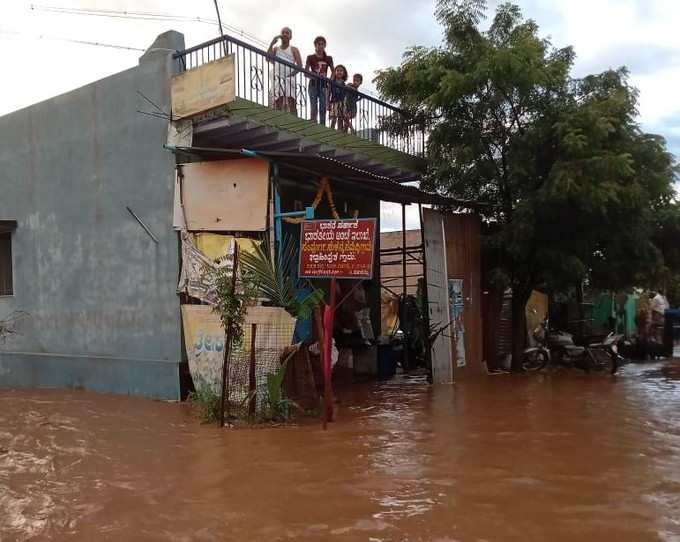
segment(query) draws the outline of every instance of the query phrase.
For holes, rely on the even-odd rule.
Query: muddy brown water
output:
[[[324,433],[317,423],[283,428],[222,430],[196,422],[186,405],[87,393],[50,390],[0,391],[0,540],[158,540],[181,541],[244,540],[583,541],[680,541],[680,361],[628,366],[616,377],[565,372],[556,375],[492,376],[483,381],[431,388],[421,379],[403,379],[341,390],[338,420]]]

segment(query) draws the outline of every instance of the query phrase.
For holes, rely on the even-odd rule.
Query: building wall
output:
[[[483,358],[482,294],[481,283],[481,223],[479,217],[473,214],[453,214],[449,213],[444,215],[444,224],[448,279],[463,279],[464,307],[463,311],[465,356],[465,367],[459,368],[454,362],[454,380],[461,380],[470,376],[478,376],[486,373],[482,364]],[[452,338],[452,352],[457,352]]]
[[[180,310],[176,289],[179,262],[177,234],[172,229],[174,155],[164,150],[168,122],[136,112],[153,108],[136,93],[142,92],[166,111],[170,111],[169,80],[175,66],[171,53],[184,47],[183,35],[175,32],[163,33],[141,58],[138,66],[68,93],[5,116],[0,121],[0,219],[17,219],[17,228],[13,235],[14,269],[14,296],[0,298],[0,318],[15,310],[27,311],[31,317],[21,323],[20,335],[0,346],[0,387],[73,387],[109,392],[169,398],[179,398],[178,364],[181,358]],[[155,243],[125,207],[130,207],[147,225],[159,241]],[[69,63],[66,68],[77,69],[77,63]]]

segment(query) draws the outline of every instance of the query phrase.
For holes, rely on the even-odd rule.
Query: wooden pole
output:
[[[323,422],[324,431],[327,427],[327,421],[333,421],[332,388],[332,348],[334,320],[334,314],[336,307],[336,278],[331,279],[330,305],[325,307],[324,320],[324,354],[323,358],[324,366],[324,424]]]
[[[224,38],[223,28],[218,4],[216,0],[214,0],[214,3],[218,20],[219,29],[220,31],[220,35],[222,39],[222,43],[224,54],[224,56],[227,56],[227,51],[226,44]]]
[[[426,366],[429,372],[429,379],[432,383],[432,364],[430,336],[429,303],[427,269],[426,245],[424,227],[424,222],[422,205],[419,203],[419,218],[420,222],[422,254],[423,272],[423,285],[424,283],[422,305],[423,303],[423,322],[425,329],[424,337]]]
[[[402,293],[400,307],[400,327],[404,334],[403,357],[403,368],[406,369],[409,365],[409,346],[410,342],[409,335],[405,327],[406,322],[404,317],[406,313],[407,279],[406,240],[406,219],[405,204],[402,203]]]
[[[256,339],[257,324],[253,323],[251,326],[251,346],[250,355],[249,378],[249,394],[250,398],[249,407],[249,415],[254,417],[256,409],[256,374],[255,369],[256,357],[255,353]]]
[[[402,283],[403,293],[404,298],[407,294],[407,271],[406,248],[406,227],[405,208],[405,204],[402,204]]]
[[[270,164],[269,202],[268,211],[268,227],[269,229],[267,239],[268,237],[271,261],[275,261],[276,254],[275,247],[276,243],[275,216],[275,211],[274,196],[276,189],[276,178],[278,174],[278,170],[275,164]]]
[[[230,351],[233,333],[233,326],[230,318],[227,325],[224,352],[221,387],[220,418],[220,427],[224,427],[225,417],[225,401],[227,410],[229,408],[228,395],[228,375]],[[234,251],[231,289],[232,295],[236,295],[236,282],[238,263],[238,244],[234,238]]]

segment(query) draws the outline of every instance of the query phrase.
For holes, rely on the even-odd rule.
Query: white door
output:
[[[444,331],[439,333],[432,346],[432,371],[433,383],[451,383],[453,379],[449,302],[444,231],[442,216],[438,211],[425,208],[423,212],[426,264],[426,276],[428,295],[430,325],[438,328],[445,327]]]

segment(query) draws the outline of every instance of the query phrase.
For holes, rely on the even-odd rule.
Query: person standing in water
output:
[[[296,83],[295,79],[296,69],[278,62],[272,61],[272,69],[270,83],[270,91],[275,109],[287,111],[297,116],[296,97]],[[274,37],[268,49],[267,53],[289,63],[302,67],[301,55],[298,49],[291,45],[292,31],[288,26],[281,29],[281,34]],[[275,44],[280,40],[280,45]]]

